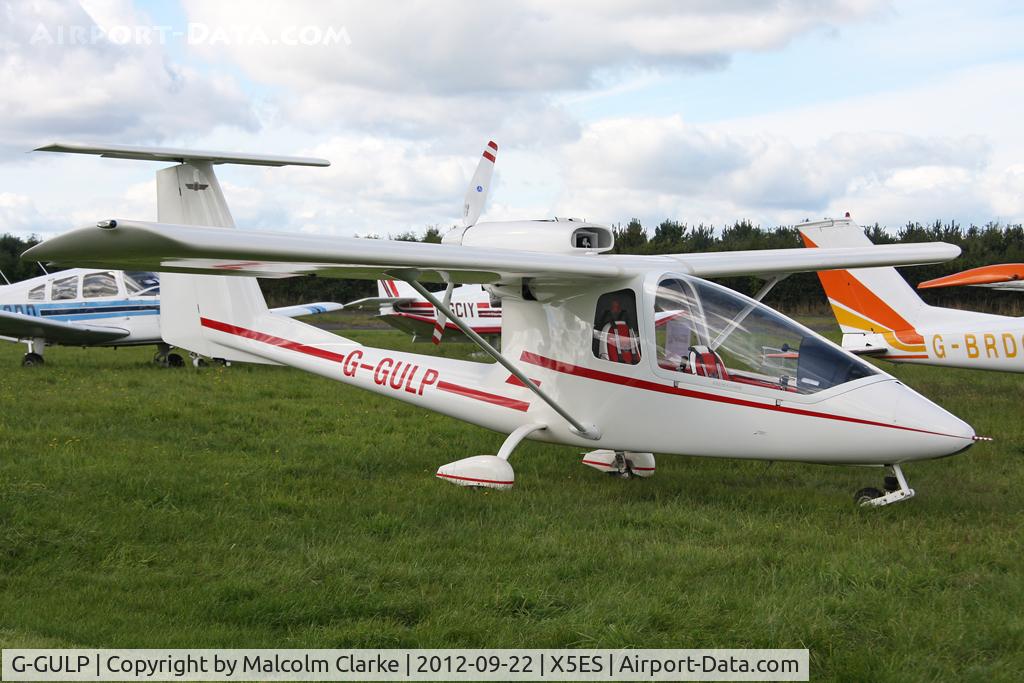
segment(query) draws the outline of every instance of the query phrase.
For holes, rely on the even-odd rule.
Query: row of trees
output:
[[[650,232],[636,218],[623,225],[614,226],[617,254],[680,254],[709,251],[728,251],[802,247],[802,242],[796,228],[763,228],[742,220],[720,229],[701,223],[693,225],[671,220],[663,221]],[[962,248],[962,258],[948,263],[901,269],[903,276],[912,284],[970,268],[997,263],[1024,263],[1024,226],[1018,224],[1005,226],[995,223],[965,227],[955,222],[936,221],[930,224],[908,223],[893,234],[876,224],[865,230],[875,244],[940,241],[956,244]],[[270,305],[319,300],[348,301],[375,293],[375,284],[368,281],[307,277],[260,281]],[[935,305],[957,307],[1019,315],[1024,308],[1023,297],[977,288],[952,288],[924,291],[924,298]],[[779,283],[765,301],[772,306],[789,313],[826,313],[828,305],[815,275],[809,273],[794,275]],[[19,254],[39,241],[35,238],[24,239],[6,233],[0,239],[0,269],[12,282],[41,274],[38,264],[20,261]],[[390,238],[408,241],[440,242],[444,229],[438,226],[429,226],[422,235],[406,232]],[[763,283],[755,277],[722,279],[723,284],[748,294],[756,292]]]
[[[938,220],[928,224],[909,222],[893,234],[878,224],[865,228],[868,237],[875,244],[940,241],[955,244],[963,250],[960,258],[946,263],[903,268],[899,271],[911,285],[971,268],[998,263],[1024,263],[1024,226],[1017,224],[1004,226],[997,223],[963,226],[955,221],[943,222]],[[633,254],[680,254],[708,251],[729,251],[803,247],[798,229],[790,227],[765,229],[743,220],[720,229],[701,223],[692,225],[666,219],[649,233],[637,218],[624,225],[615,227],[616,253]],[[980,288],[962,287],[923,291],[922,297],[933,305],[981,310],[1019,316],[1024,309],[1022,297]],[[812,272],[791,276],[777,285],[765,300],[772,306],[789,313],[826,313],[827,303],[816,276]],[[721,279],[722,284],[748,294],[756,292],[764,282],[754,277]]]

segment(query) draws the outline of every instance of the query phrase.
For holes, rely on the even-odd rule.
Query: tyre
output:
[[[40,366],[44,364],[44,359],[42,355],[30,352],[25,354],[22,361],[22,367],[29,367]]]
[[[183,357],[180,354],[172,353],[167,356],[167,363],[168,367],[182,367],[185,365]]]
[[[855,504],[862,506],[872,500],[883,496],[882,492],[876,488],[872,487],[868,487],[857,491],[854,497]]]
[[[884,478],[884,487],[887,492],[891,492],[899,490],[901,488],[898,481],[897,477],[891,475]]]

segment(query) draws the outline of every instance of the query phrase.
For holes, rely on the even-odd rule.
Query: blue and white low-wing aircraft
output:
[[[153,272],[76,268],[52,273],[0,287],[0,340],[26,343],[28,348],[22,362],[24,366],[42,365],[46,346],[126,346],[155,345],[159,348],[153,361],[163,365],[182,366],[185,359],[173,352],[160,336],[160,276]],[[331,302],[316,303],[270,309],[273,314],[293,317],[317,314],[342,309],[342,304]]]
[[[515,479],[509,456],[524,438],[592,449],[583,459],[619,474],[653,474],[655,453],[892,467],[884,492],[868,487],[855,495],[860,504],[885,505],[913,497],[900,464],[964,451],[976,441],[973,428],[892,377],[757,300],[782,276],[801,271],[945,261],[959,255],[958,247],[941,243],[643,256],[613,255],[614,231],[595,223],[542,221],[468,222],[440,245],[236,230],[212,167],[238,155],[118,147],[120,157],[177,161],[157,174],[159,223],[106,219],[36,245],[24,257],[69,265],[162,271],[161,335],[167,342],[208,357],[290,366],[498,431],[506,436],[496,454],[466,457],[438,468],[437,477],[459,485],[509,488]],[[321,277],[404,280],[496,362],[484,363],[374,348],[268,311],[255,277],[311,274]],[[502,301],[501,351],[485,341],[449,306],[451,289],[460,284],[480,284]],[[749,298],[703,279],[756,273],[769,281],[756,298]],[[444,283],[448,291],[439,298],[424,285]],[[667,312],[672,324],[655,324]]]

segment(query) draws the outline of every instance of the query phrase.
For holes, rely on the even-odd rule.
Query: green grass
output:
[[[865,510],[852,506],[854,490],[881,482],[881,470],[661,456],[652,480],[615,481],[582,466],[575,448],[525,443],[513,456],[518,486],[511,492],[468,491],[433,479],[436,466],[465,456],[496,451],[502,436],[294,370],[250,366],[165,371],[149,365],[152,349],[51,349],[45,368],[20,369],[21,346],[1,345],[0,358],[0,647],[810,647],[813,680],[1018,680],[1024,665],[1024,480],[1021,375],[884,366],[997,440],[956,457],[906,467],[917,498],[889,508]],[[361,341],[410,348],[401,334],[370,330],[350,333]],[[466,346],[444,345],[445,354],[466,354]]]

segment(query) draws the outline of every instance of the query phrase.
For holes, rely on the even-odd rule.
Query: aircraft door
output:
[[[719,285],[688,276],[663,276],[647,297],[654,310],[656,373],[670,379],[700,384],[709,379],[728,382],[735,390],[784,392],[790,395],[808,395],[879,373],[876,369],[842,350],[794,321],[758,302]]]
[[[592,351],[594,356],[608,362],[632,365],[639,364],[641,357],[641,349],[635,291],[628,288],[602,294],[598,299],[595,312],[592,340]]]

